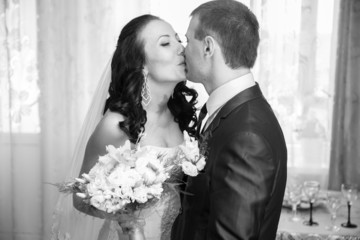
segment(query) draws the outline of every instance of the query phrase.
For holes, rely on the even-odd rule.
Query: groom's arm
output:
[[[264,217],[266,203],[268,202],[273,187],[275,172],[275,168],[274,157],[269,144],[262,136],[253,132],[241,132],[228,137],[219,147],[218,154],[214,160],[215,164],[212,174],[210,192],[210,212],[207,239],[224,239],[228,240],[233,239],[258,239],[260,231],[261,223]]]

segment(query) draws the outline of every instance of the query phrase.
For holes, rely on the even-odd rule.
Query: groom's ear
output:
[[[214,38],[210,36],[206,36],[203,41],[204,41],[204,53],[205,57],[209,57],[213,56],[215,47],[215,40]]]

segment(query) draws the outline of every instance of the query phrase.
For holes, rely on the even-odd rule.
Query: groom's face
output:
[[[202,41],[195,38],[195,32],[199,24],[199,19],[195,16],[191,20],[186,34],[187,40],[187,45],[185,49],[186,67],[186,78],[191,81],[199,83],[203,82],[204,76],[204,68],[203,49],[203,45]]]

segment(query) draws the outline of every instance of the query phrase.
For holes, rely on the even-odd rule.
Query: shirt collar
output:
[[[244,75],[240,77],[227,82],[214,90],[210,95],[206,103],[206,105],[208,112],[209,116],[210,116],[220,109],[224,104],[236,95],[242,91],[255,85],[255,81],[254,80],[253,75],[250,71],[250,73]]]

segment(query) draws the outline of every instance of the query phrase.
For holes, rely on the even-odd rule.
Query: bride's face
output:
[[[148,75],[153,81],[160,82],[178,82],[186,80],[185,71],[185,67],[184,48],[177,34],[171,26],[170,24],[161,20],[154,20],[148,23],[141,33],[140,37],[144,44],[144,48],[146,61],[144,68]]]

